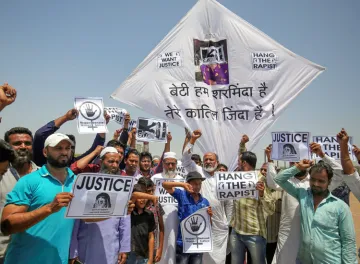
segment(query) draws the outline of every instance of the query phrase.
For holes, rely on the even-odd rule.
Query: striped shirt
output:
[[[233,212],[230,224],[235,231],[239,234],[244,235],[260,235],[266,239],[267,235],[266,226],[266,219],[268,215],[272,215],[275,211],[275,200],[272,196],[270,190],[267,186],[265,177],[259,174],[259,181],[263,181],[265,184],[265,189],[264,196],[258,199],[248,198],[242,198],[233,202]]]
[[[275,203],[275,213],[267,217],[267,243],[276,243],[278,238],[278,234],[279,230],[281,213],[282,200],[282,196],[283,192],[281,191],[272,191],[271,194],[273,198],[276,202]]]

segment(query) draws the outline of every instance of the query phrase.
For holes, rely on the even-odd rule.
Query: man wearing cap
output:
[[[125,217],[114,217],[101,222],[89,224],[79,220],[75,220],[71,241],[70,250],[70,258],[73,264],[77,258],[82,263],[90,264],[107,263],[125,263],[126,259],[126,252],[130,252],[131,227],[130,216]],[[119,174],[119,165],[122,159],[122,157],[114,147],[105,147],[100,154],[100,173],[109,174]]]
[[[179,221],[177,214],[177,205],[173,204],[161,203],[161,205],[165,211],[165,215],[163,217],[165,229],[164,239],[163,254],[159,264],[176,264],[176,250],[176,242],[177,232]],[[179,180],[183,181],[184,179],[176,174],[176,170],[177,162],[176,153],[172,152],[165,152],[163,162],[163,172],[155,175],[150,179],[154,182],[156,186],[161,183],[161,179],[175,180]]]
[[[202,182],[205,180],[200,173],[194,171],[187,174],[186,182],[163,182],[163,186],[169,194],[173,196],[178,202],[178,214],[179,222],[183,221],[186,218],[200,209],[206,207],[208,207],[207,211],[211,218],[212,216],[212,211],[208,200],[201,195],[200,193]],[[186,253],[183,253],[183,244],[181,232],[180,223],[178,229],[178,234],[176,242],[176,264],[201,264],[203,255],[202,253],[194,253],[190,254]],[[174,187],[184,188],[186,190],[182,190]]]
[[[1,231],[6,235],[11,235],[11,241],[6,252],[5,261],[6,264],[18,263],[49,263],[49,260],[53,264],[68,263],[68,258],[70,241],[74,220],[64,218],[65,208],[73,198],[71,191],[75,176],[73,172],[67,167],[71,156],[72,141],[66,135],[57,133],[50,136],[46,139],[44,146],[43,153],[47,160],[47,164],[41,167],[40,169],[29,174],[25,177],[21,177],[12,191],[8,194],[1,221]]]
[[[210,264],[222,264],[226,262],[227,245],[229,230],[228,224],[231,218],[232,210],[232,201],[219,201],[216,196],[216,181],[214,175],[219,163],[217,153],[207,152],[203,157],[203,162],[202,167],[197,165],[191,158],[192,156],[192,149],[197,139],[202,135],[200,130],[195,130],[192,134],[189,143],[184,149],[183,153],[182,164],[188,172],[196,171],[206,178],[202,185],[201,193],[209,202],[213,211],[212,225],[213,239],[213,251],[208,253],[203,253],[203,263]]]

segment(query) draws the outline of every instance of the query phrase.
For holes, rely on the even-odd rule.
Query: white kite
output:
[[[204,152],[212,151],[217,153],[222,162],[234,167],[237,159],[237,148],[240,135],[245,133],[251,138],[248,148],[252,149],[292,100],[325,69],[293,53],[247,22],[214,0],[199,0],[195,5],[153,50],[111,96],[111,97],[129,105],[137,107],[153,115],[192,130],[201,129],[205,135],[199,139],[199,147]]]

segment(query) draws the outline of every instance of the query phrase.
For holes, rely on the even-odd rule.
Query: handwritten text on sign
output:
[[[156,187],[155,192],[155,196],[158,196],[159,198],[158,202],[163,205],[168,205],[173,204],[171,205],[176,205],[178,204],[177,200],[168,193],[162,186],[163,182],[167,181],[176,182],[183,182],[186,180],[180,179],[156,179],[156,183],[155,181]]]
[[[257,198],[256,184],[258,180],[257,173],[256,171],[250,171],[246,172],[219,172],[215,174],[216,180],[216,184],[217,198],[220,200],[235,200],[241,198]]]

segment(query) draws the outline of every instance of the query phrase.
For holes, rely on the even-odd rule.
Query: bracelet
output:
[[[345,161],[350,160],[350,158],[342,158],[341,160]]]

